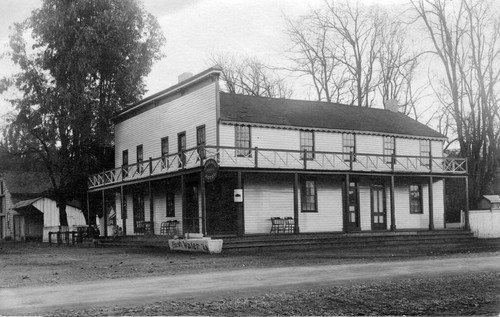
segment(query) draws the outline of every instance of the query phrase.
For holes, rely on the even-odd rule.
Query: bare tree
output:
[[[225,90],[230,93],[234,93],[257,96],[285,98],[290,98],[292,94],[292,90],[287,84],[284,78],[279,75],[271,68],[256,58],[244,57],[240,57],[224,53],[219,53],[209,56],[209,62],[213,65],[219,66],[222,70],[222,80],[225,86]]]
[[[412,0],[413,7],[433,44],[434,52],[438,59],[445,75],[440,81],[441,87],[439,97],[444,115],[450,117],[442,119],[454,125],[450,128],[455,132],[460,146],[460,155],[468,158],[468,166],[469,170],[471,207],[476,207],[481,195],[489,192],[498,162],[499,118],[498,100],[500,91],[500,20],[497,9],[492,1],[482,1],[462,0],[454,3],[444,0]]]
[[[420,117],[416,105],[425,90],[423,86],[415,87],[415,76],[419,62],[420,53],[409,48],[405,26],[394,17],[381,8],[374,6],[362,6],[358,3],[325,0],[325,5],[323,9],[313,11],[297,20],[287,19],[287,32],[292,44],[289,54],[293,66],[288,69],[311,79],[318,100],[337,102],[369,107],[377,103],[382,103],[389,99],[397,99],[403,112],[416,118]]]

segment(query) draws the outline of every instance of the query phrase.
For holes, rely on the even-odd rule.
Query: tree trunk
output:
[[[67,214],[66,209],[66,202],[59,202],[58,204],[59,212],[59,216],[60,226],[68,226]]]

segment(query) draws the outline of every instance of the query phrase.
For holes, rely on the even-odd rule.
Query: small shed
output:
[[[500,210],[500,195],[483,195],[479,205],[480,205],[480,209]]]
[[[60,222],[59,219],[59,209],[56,202],[52,199],[45,197],[36,197],[38,198],[20,201],[13,206],[13,209],[23,216],[24,222],[23,228],[25,237],[36,239],[43,238],[44,243],[48,241],[48,231],[59,231]],[[81,226],[86,225],[86,221],[83,212],[76,206],[69,204],[66,207],[67,218],[69,228],[76,226]]]

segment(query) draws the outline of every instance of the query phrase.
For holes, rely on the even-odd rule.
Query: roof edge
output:
[[[192,76],[185,80],[156,93],[140,100],[137,102],[132,104],[119,112],[112,117],[111,120],[114,121],[123,116],[135,110],[140,108],[145,105],[150,103],[153,101],[167,96],[178,91],[180,89],[193,85],[211,75],[216,74],[220,75],[222,73],[222,69],[219,67],[212,67]]]

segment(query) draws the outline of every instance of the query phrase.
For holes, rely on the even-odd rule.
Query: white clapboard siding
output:
[[[342,136],[340,133],[322,132],[315,132],[315,146],[317,151],[334,152],[338,152],[336,153],[342,152]]]
[[[299,189],[299,231],[304,233],[309,232],[336,232],[343,230],[343,221],[342,214],[343,210],[342,195],[342,189],[340,180],[336,180],[332,178],[321,177],[317,179],[318,208],[318,212],[300,212],[301,201],[300,200],[301,195]]]
[[[115,129],[115,166],[119,167],[122,163],[122,150],[128,150],[129,164],[136,163],[136,146],[143,144],[143,159],[147,161],[148,157],[156,158],[161,156],[161,138],[169,137],[169,153],[177,153],[177,134],[186,131],[186,148],[196,147],[196,128],[205,124],[206,134],[206,145],[216,145],[216,84],[208,80],[203,85],[195,86],[192,91],[144,112],[116,124]]]
[[[433,157],[437,157],[439,158],[444,157],[443,152],[443,141],[432,141],[431,144],[431,152]]]
[[[356,153],[379,154],[383,154],[383,136],[375,135],[369,135],[358,134],[356,137]]]
[[[420,154],[420,144],[418,139],[401,138],[397,138],[395,142],[396,154],[396,155],[405,156],[419,156]]]
[[[428,200],[428,185],[422,185],[423,205],[423,214],[410,214],[409,207],[409,185],[397,185],[394,190],[395,194],[395,213],[396,229],[426,229],[429,227]]]
[[[293,177],[290,175],[273,175],[263,176],[262,175],[245,175],[244,184],[244,212],[245,234],[269,233],[271,228],[271,217],[294,217],[293,188]]]
[[[371,223],[371,189],[369,185],[359,184],[359,198],[360,218],[360,222],[361,230],[372,230]]]
[[[56,201],[44,197],[34,202],[32,205],[43,213],[44,217],[44,226],[60,226],[59,213],[59,209],[57,205]],[[86,221],[82,211],[78,208],[71,206],[67,205],[66,209],[68,224],[69,227],[81,225],[86,225]]]

